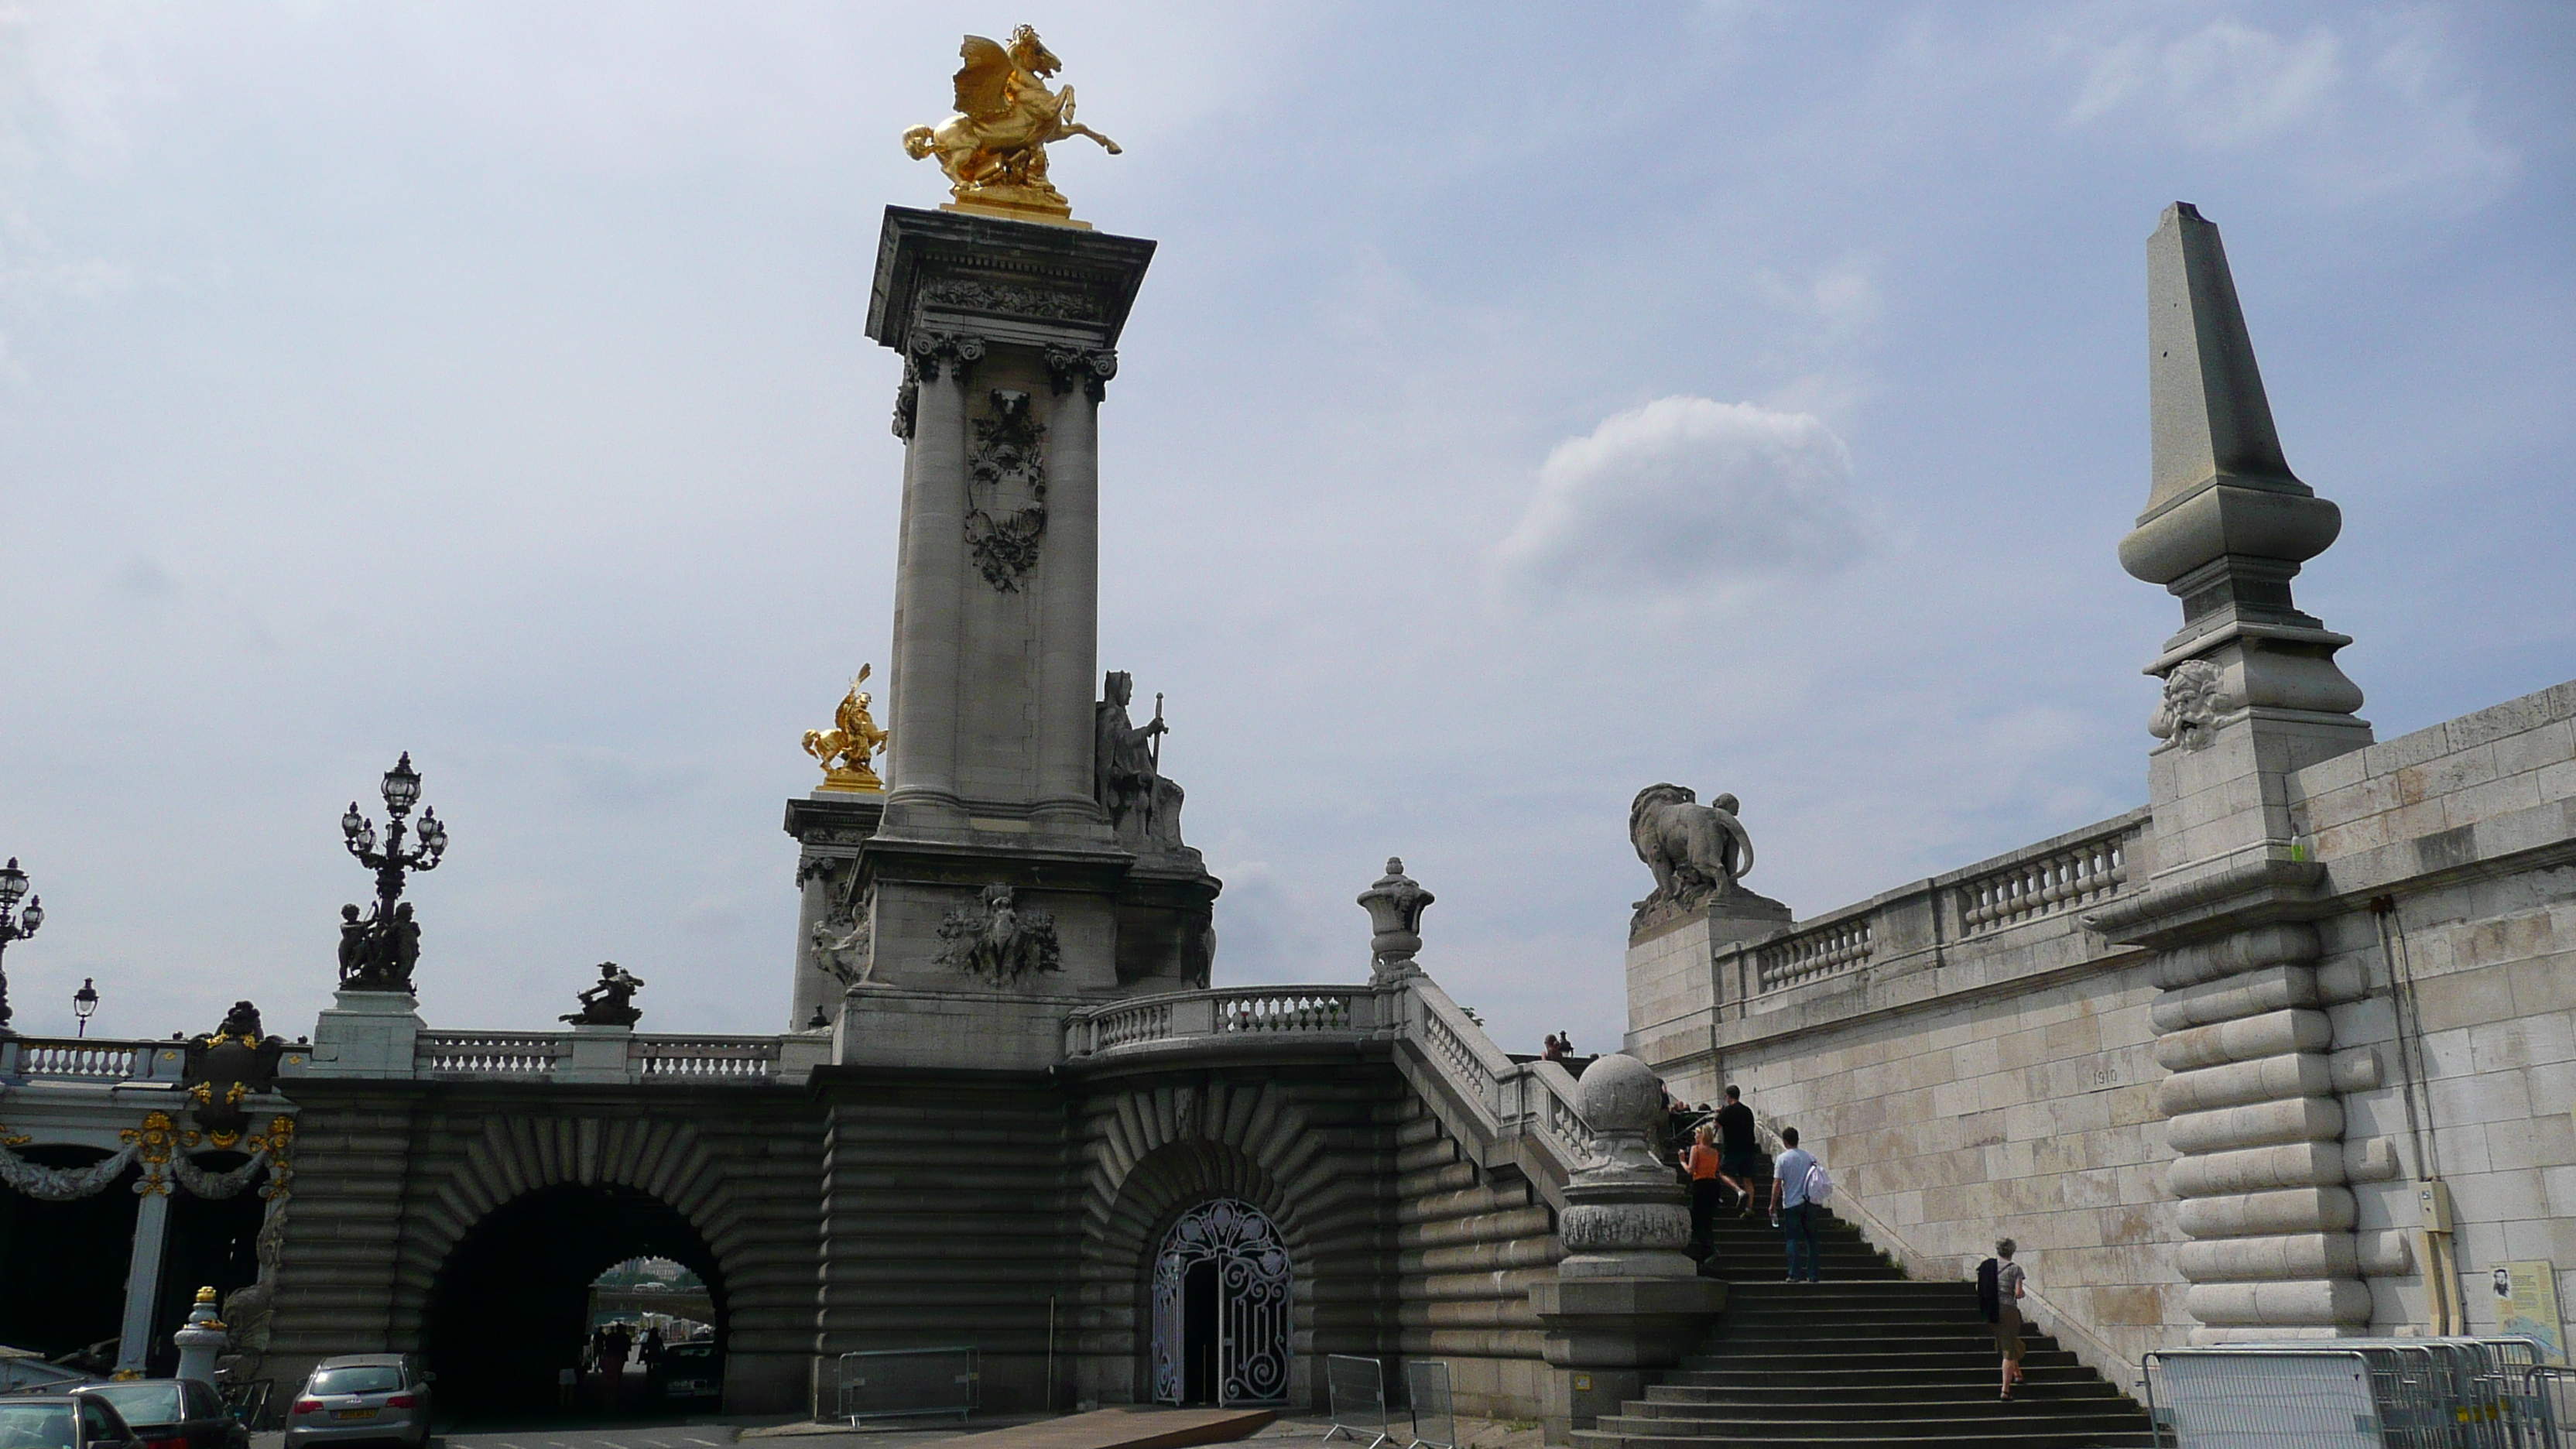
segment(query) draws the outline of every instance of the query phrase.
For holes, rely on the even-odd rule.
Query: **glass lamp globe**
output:
[[[404,751],[397,765],[383,776],[381,790],[389,810],[398,815],[406,813],[419,800],[422,777],[412,768],[408,753]]]

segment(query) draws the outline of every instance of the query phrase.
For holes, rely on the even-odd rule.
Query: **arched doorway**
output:
[[[129,1166],[117,1180],[93,1195],[68,1201],[42,1201],[0,1186],[0,1343],[52,1357],[102,1344],[106,1363],[114,1363],[140,1199],[131,1189],[140,1170]],[[86,1169],[110,1155],[105,1149],[73,1145],[15,1147],[17,1155],[36,1165],[57,1169]]]
[[[1279,1402],[1287,1396],[1291,1358],[1292,1267],[1278,1228],[1257,1207],[1237,1199],[1219,1198],[1189,1209],[1171,1228],[1154,1260],[1152,1284],[1152,1361],[1154,1396],[1157,1402],[1233,1405]]]
[[[725,1290],[713,1252],[683,1214],[651,1194],[616,1185],[564,1185],[528,1193],[498,1207],[465,1235],[440,1268],[428,1299],[425,1346],[445,1411],[483,1422],[572,1412],[592,1417],[612,1408],[597,1392],[575,1394],[569,1406],[559,1382],[562,1371],[575,1366],[591,1331],[594,1283],[610,1267],[639,1258],[664,1258],[683,1265],[705,1285],[711,1303],[717,1354],[725,1343]],[[631,1390],[615,1412],[658,1413],[665,1407]],[[720,1358],[708,1367],[720,1384]],[[596,1389],[595,1377],[580,1387]]]

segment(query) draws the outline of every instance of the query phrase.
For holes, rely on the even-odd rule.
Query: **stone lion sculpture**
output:
[[[1698,804],[1693,790],[1666,782],[1642,789],[1632,802],[1630,834],[1639,857],[1653,871],[1657,889],[1644,901],[1636,903],[1640,912],[1666,906],[1685,911],[1733,890],[1752,867],[1755,855],[1749,837],[1737,816],[1739,801],[1732,794],[1720,793],[1710,805]]]

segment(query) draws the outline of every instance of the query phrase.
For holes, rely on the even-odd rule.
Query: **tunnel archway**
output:
[[[43,1201],[0,1187],[0,1343],[52,1357],[105,1342],[110,1363],[114,1358],[140,1200],[132,1189],[140,1170],[129,1166],[119,1178],[91,1196],[62,1202]],[[19,1156],[40,1166],[59,1169],[85,1169],[111,1155],[105,1150],[86,1146],[49,1144],[13,1148]]]
[[[567,1413],[558,1384],[561,1371],[574,1365],[589,1331],[592,1282],[606,1269],[638,1256],[667,1258],[684,1265],[706,1284],[713,1300],[716,1344],[726,1343],[726,1292],[716,1255],[683,1213],[653,1195],[619,1184],[549,1186],[502,1203],[467,1232],[440,1267],[428,1298],[423,1342],[445,1419],[450,1413],[468,1421],[542,1417]],[[597,1401],[577,1403],[569,1412],[591,1417],[602,1411]],[[626,1410],[648,1413],[654,1405],[629,1403]]]

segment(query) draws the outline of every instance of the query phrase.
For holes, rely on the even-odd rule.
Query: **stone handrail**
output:
[[[543,1079],[552,1075],[558,1061],[569,1051],[566,1033],[441,1032],[422,1032],[414,1043],[414,1070],[421,1075],[468,1076],[483,1078]]]
[[[2150,867],[2140,861],[2150,823],[2147,811],[2139,810],[1821,915],[1766,937],[1716,948],[1713,959],[1723,1016],[1767,1011],[1822,982],[1839,991],[1855,973],[1898,974],[1955,961],[1991,949],[2011,949],[2004,932],[2039,921],[2061,931],[2110,904],[2137,896]]]
[[[2127,856],[2129,848],[2146,827],[2140,824],[2115,820],[2113,828],[2041,856],[2012,862],[2002,869],[1967,880],[1955,889],[1962,936],[1973,936],[2088,906],[2120,893],[2128,883]]]
[[[1367,1039],[1385,1029],[1381,992],[1368,987],[1281,986],[1219,989],[1156,995],[1076,1011],[1065,1018],[1065,1056],[1078,1059],[1140,1049],[1173,1047],[1211,1039],[1261,1035],[1292,1039]]]
[[[1869,914],[1835,918],[1775,938],[1759,947],[1756,970],[1760,989],[1768,992],[1866,965],[1875,950],[1875,931]]]
[[[165,1070],[155,1070],[157,1049],[176,1048],[173,1043],[131,1040],[0,1037],[0,1078],[109,1083],[150,1079],[178,1080],[179,1073],[174,1059]]]
[[[635,1076],[656,1080],[682,1078],[694,1080],[732,1078],[764,1078],[775,1074],[781,1055],[780,1038],[637,1036],[629,1044],[628,1063]]]
[[[1496,1163],[1517,1157],[1551,1196],[1588,1151],[1589,1133],[1581,1118],[1574,1078],[1555,1062],[1516,1062],[1428,976],[1414,975],[1393,984],[1373,986],[1280,986],[1213,989],[1133,999],[1075,1011],[1065,1018],[1065,1055],[1074,1062],[1180,1052],[1242,1042],[1247,1035],[1316,1042],[1392,1041],[1399,1046],[1399,1060],[1438,1084],[1437,1100],[1452,1131],[1478,1155]]]

